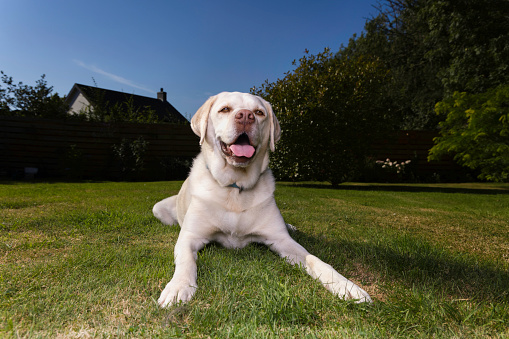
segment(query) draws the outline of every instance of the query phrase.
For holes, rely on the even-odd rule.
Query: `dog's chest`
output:
[[[228,248],[243,248],[249,243],[259,241],[259,237],[254,232],[256,226],[257,216],[262,213],[263,205],[252,205],[253,201],[245,192],[240,193],[236,192],[232,192],[225,200],[221,207],[215,210],[215,220],[214,224],[216,231],[213,236],[213,240]]]
[[[238,188],[230,187],[226,193],[223,199],[224,203],[223,207],[225,211],[235,213],[241,213],[246,211],[252,208],[252,195],[247,192],[243,192]]]

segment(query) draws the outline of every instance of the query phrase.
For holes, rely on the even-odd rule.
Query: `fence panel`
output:
[[[122,176],[119,159],[114,156],[113,145],[119,145],[122,139],[134,140],[141,136],[148,143],[144,159],[144,171],[139,179],[156,180],[174,177],[182,160],[188,161],[199,152],[198,139],[192,131],[189,125],[117,123],[113,124],[12,117],[0,117],[0,176],[22,177],[25,167],[39,168],[39,176],[50,177],[61,177],[69,175],[77,175],[82,178],[117,179]],[[398,131],[380,140],[372,146],[372,157],[376,160],[384,160],[389,158],[393,161],[401,161],[412,160],[414,170],[420,176],[425,177],[437,173],[453,175],[463,170],[449,158],[436,162],[427,162],[428,150],[433,146],[433,140],[438,134],[433,131]]]
[[[192,159],[199,151],[198,139],[192,131],[189,125],[116,123],[116,124],[55,120],[31,118],[0,117],[0,175],[18,177],[23,174],[26,167],[33,167],[38,168],[40,176],[51,177],[60,177],[77,173],[79,177],[88,178],[115,179],[120,176],[121,166],[113,151],[113,145],[119,145],[122,139],[135,140],[141,136],[148,143],[144,159],[144,169],[141,178],[150,179],[163,179],[172,173],[162,173],[169,170],[165,165],[172,159]]]

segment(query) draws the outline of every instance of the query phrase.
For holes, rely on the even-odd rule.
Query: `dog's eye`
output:
[[[255,110],[254,114],[255,112],[255,114],[260,116],[264,116],[265,113],[261,110]]]
[[[230,107],[226,106],[227,107],[223,107],[219,112],[223,113],[227,113],[230,112]]]

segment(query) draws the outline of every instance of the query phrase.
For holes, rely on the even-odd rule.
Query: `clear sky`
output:
[[[293,69],[292,61],[303,56],[306,48],[314,55],[327,47],[337,51],[342,43],[346,45],[354,33],[361,33],[367,19],[377,12],[373,7],[377,0],[309,0],[305,1],[261,0],[256,1],[224,0],[207,1],[203,0],[132,1],[128,0],[0,0],[0,69],[16,81],[33,86],[43,73],[48,83],[61,95],[67,95],[75,82],[94,86],[93,78],[99,87],[146,96],[155,96],[161,87],[168,93],[168,100],[184,115],[189,118],[209,96],[225,91],[247,91],[254,86],[260,86],[267,78],[270,82],[284,77],[284,73]]]

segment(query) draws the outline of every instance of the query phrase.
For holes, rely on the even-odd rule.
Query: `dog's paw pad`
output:
[[[293,232],[297,231],[297,229],[294,225],[287,223],[285,223],[286,227],[288,231]]]

